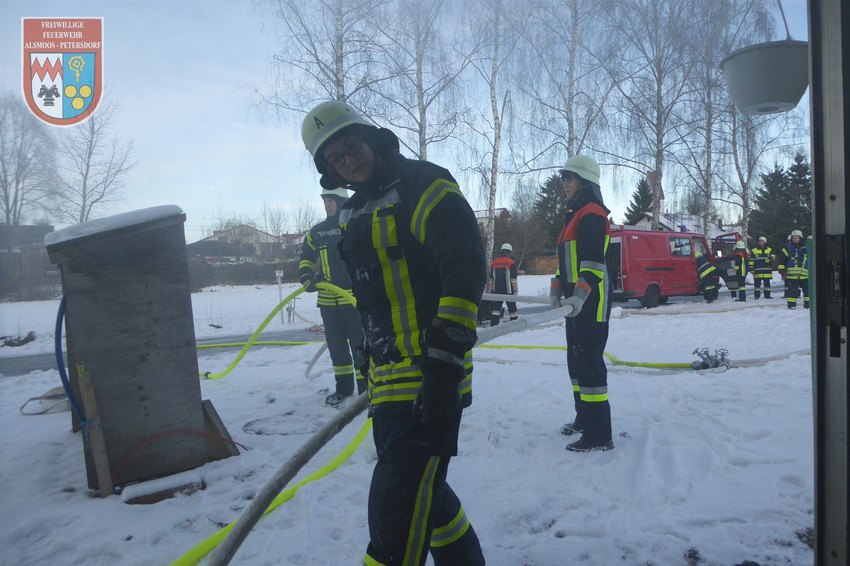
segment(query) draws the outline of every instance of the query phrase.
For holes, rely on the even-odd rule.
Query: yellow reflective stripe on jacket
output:
[[[440,298],[437,316],[451,321],[466,327],[474,331],[477,327],[478,305],[463,298],[446,296]]]
[[[440,462],[440,457],[432,456],[426,465],[416,494],[416,498],[404,556],[402,566],[418,566],[423,560],[422,556],[429,548],[426,540],[427,528],[433,502],[433,492],[436,475]]]
[[[431,548],[438,548],[452,543],[458,540],[468,531],[470,524],[468,519],[462,506],[456,516],[447,524],[443,526],[434,528],[431,535],[430,544]]]
[[[565,248],[564,258],[565,260],[565,267],[567,272],[565,275],[565,282],[574,283],[579,279],[577,252],[577,240],[569,240],[564,242]]]
[[[371,368],[369,379],[369,391],[370,403],[374,405],[388,402],[403,401],[414,401],[421,386],[422,374],[418,364],[414,364],[410,358],[401,362],[382,365]]]
[[[409,358],[400,362],[370,367],[368,388],[370,401],[372,405],[390,402],[404,401],[413,402],[416,398],[420,389],[423,375],[419,365]],[[466,352],[464,359],[465,377],[458,383],[458,390],[460,395],[471,393],[473,363],[472,350]]]
[[[436,205],[447,195],[453,193],[457,194],[463,198],[459,190],[458,185],[445,179],[436,179],[423,193],[412,215],[410,226],[410,231],[419,243],[424,245],[426,237],[426,229],[429,216]]]
[[[381,266],[385,290],[390,303],[393,328],[396,340],[396,345],[403,358],[421,355],[420,336],[416,314],[415,305],[407,261],[399,248],[397,257],[391,257],[390,250],[398,247],[398,236],[395,216],[392,212],[392,206],[375,209],[372,214],[372,244],[376,251]]]
[[[319,250],[319,256],[321,264],[321,271],[324,275],[326,279],[330,279],[331,275],[331,271],[329,265],[328,252],[326,247],[322,246]]]

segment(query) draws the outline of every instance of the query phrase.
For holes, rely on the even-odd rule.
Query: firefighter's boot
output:
[[[577,441],[567,445],[566,450],[576,452],[584,452],[600,450],[609,450],[613,448],[609,402],[604,402],[584,402],[581,413],[584,427],[581,438]]]
[[[757,289],[753,291],[754,297],[755,300],[759,300],[761,295],[761,291]]]
[[[576,434],[580,434],[583,430],[583,426],[576,421],[575,422],[569,423],[563,425],[560,430],[561,434],[567,436],[571,436]]]
[[[352,396],[354,392],[354,382],[353,375],[346,375],[342,376],[336,376],[336,392],[326,397],[325,402],[329,405],[334,407],[338,405],[348,398]]]

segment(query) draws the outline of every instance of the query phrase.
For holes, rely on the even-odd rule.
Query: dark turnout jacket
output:
[[[368,184],[349,186],[356,191],[342,209],[339,220],[343,231],[342,254],[347,265],[365,333],[366,344],[372,362],[369,387],[372,412],[391,408],[409,412],[421,385],[422,375],[419,364],[423,356],[426,331],[437,316],[475,331],[478,307],[486,279],[486,263],[477,224],[472,210],[449,171],[429,162],[405,159],[397,151],[380,154],[380,179]],[[465,406],[471,402],[472,352],[466,352],[466,377],[459,385]]]
[[[308,232],[302,245],[301,258],[299,265],[299,276],[302,283],[318,274],[322,281],[330,283],[346,290],[351,290],[351,284],[348,272],[340,255],[338,247],[341,237],[341,232],[339,224],[339,216],[335,215],[313,226]],[[318,305],[322,307],[327,306],[350,305],[350,301],[330,291],[319,289],[318,294]]]

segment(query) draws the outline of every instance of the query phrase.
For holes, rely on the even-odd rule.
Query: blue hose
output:
[[[66,304],[66,295],[63,294],[58,311],[55,330],[55,351],[57,366],[63,386],[70,403],[71,407],[79,422],[84,431],[86,429],[86,421],[85,416],[74,395],[67,375],[62,352],[62,329]]]

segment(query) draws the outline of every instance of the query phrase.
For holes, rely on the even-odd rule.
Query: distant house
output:
[[[676,214],[671,214],[661,214],[659,220],[659,228],[665,230],[703,234],[712,239],[722,234],[726,234],[736,232],[741,233],[741,227],[737,225],[729,226],[725,225],[719,220],[709,223],[708,230],[704,230],[702,217],[694,215]],[[650,213],[644,213],[643,218],[632,226],[634,228],[650,230],[652,225],[652,217]]]
[[[239,225],[228,229],[215,231],[213,235],[188,245],[186,254],[190,257],[203,257],[207,263],[272,263],[279,262],[292,253],[287,253],[288,249],[301,242],[298,235],[289,234],[278,237],[248,225]]]

